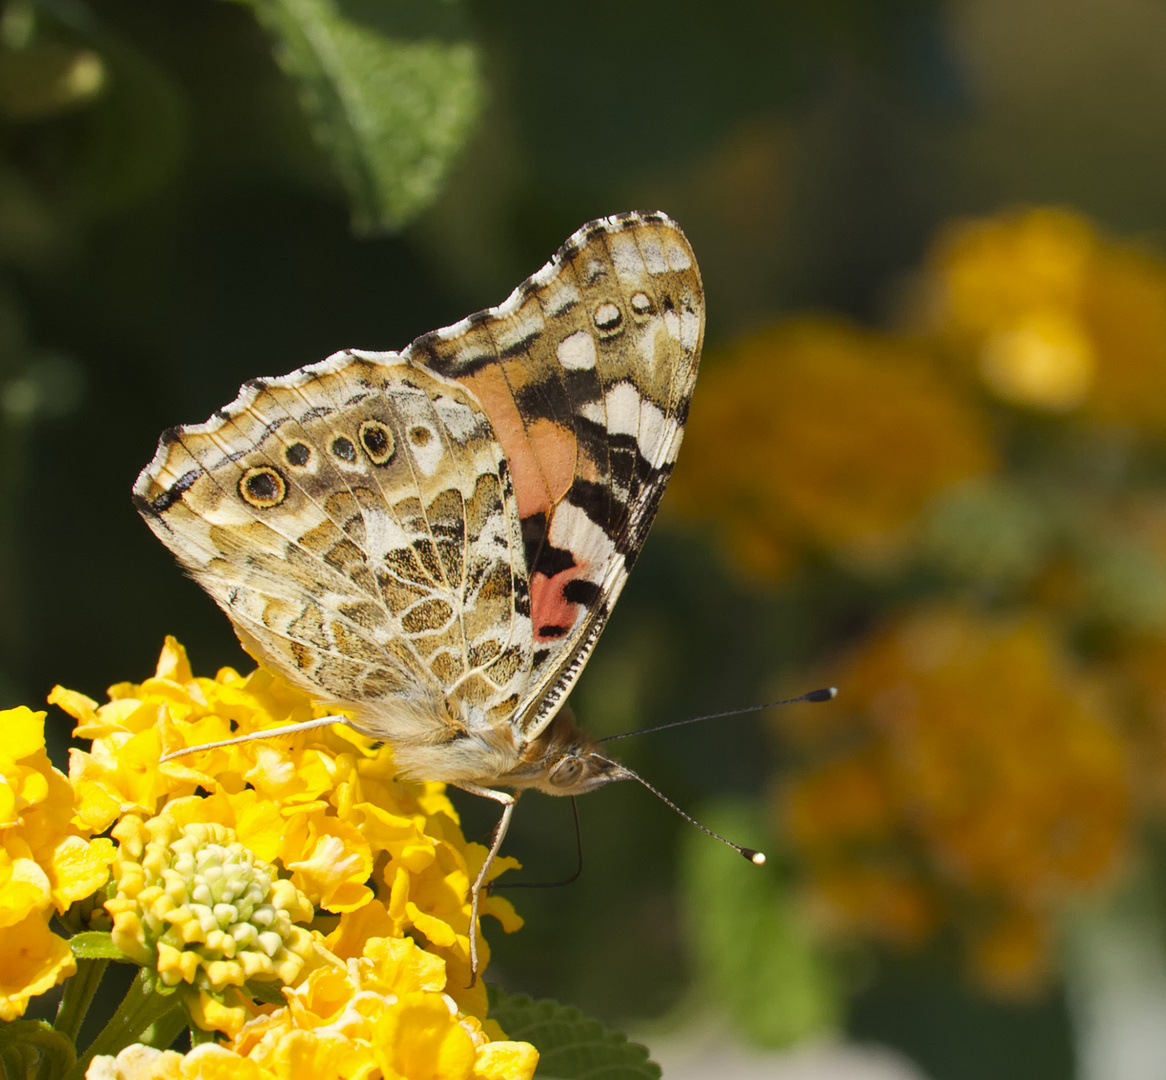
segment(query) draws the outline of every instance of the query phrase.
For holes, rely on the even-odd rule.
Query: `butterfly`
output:
[[[401,353],[346,350],[282,377],[249,380],[234,400],[205,423],[167,430],[134,487],[134,503],[148,525],[228,616],[246,651],[316,700],[348,714],[257,732],[248,739],[340,722],[390,745],[404,777],[450,783],[503,806],[489,854],[472,887],[471,968],[476,977],[479,895],[523,789],[571,796],[636,775],[606,755],[561,707],[595,645],[648,533],[681,445],[705,330],[703,291],[695,257],[681,229],[663,213],[624,213],[586,224],[501,304],[420,337]]]

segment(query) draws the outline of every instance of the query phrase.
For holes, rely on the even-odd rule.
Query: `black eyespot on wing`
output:
[[[344,436],[339,436],[333,440],[331,447],[331,452],[338,458],[344,461],[352,463],[356,461],[356,450],[355,446],[351,440]]]
[[[289,465],[296,467],[303,467],[307,465],[311,456],[311,448],[302,442],[297,442],[288,446],[285,451],[285,458]]]
[[[376,465],[382,465],[387,463],[394,455],[396,448],[395,440],[392,430],[380,420],[368,419],[361,423],[358,433],[361,444],[369,458]]]
[[[250,505],[259,509],[269,509],[282,503],[287,495],[287,486],[281,474],[275,469],[269,466],[258,466],[245,471],[238,482],[238,491],[241,498]]]

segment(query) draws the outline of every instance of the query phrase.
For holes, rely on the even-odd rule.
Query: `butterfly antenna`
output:
[[[728,846],[756,866],[765,865],[766,857],[763,852],[736,844],[702,824],[684,811],[650,783],[638,774],[625,766],[619,766],[623,776],[637,781],[682,818],[706,834]]]
[[[638,735],[652,733],[698,722],[761,711],[790,704],[805,702],[826,702],[836,697],[838,688],[828,687],[811,691],[792,698],[689,718],[600,738],[598,742],[607,742]]]

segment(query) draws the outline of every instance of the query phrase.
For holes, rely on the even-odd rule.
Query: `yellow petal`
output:
[[[44,712],[34,713],[26,707],[21,707],[0,711],[0,757],[16,762],[44,748]]]
[[[403,996],[395,1007],[388,1008],[377,1021],[375,1027],[374,1053],[385,1075],[406,1077],[410,1080],[470,1080],[475,1062],[475,1048],[469,1035],[457,1022],[441,996],[424,993],[414,993]]]
[[[67,942],[51,933],[43,916],[34,912],[18,924],[0,930],[0,955],[5,959],[0,968],[0,1020],[10,1021],[19,1018],[24,1012],[31,997],[44,993],[76,971],[76,964]]]
[[[477,1050],[473,1072],[474,1080],[532,1080],[539,1059],[538,1051],[529,1043],[508,1041],[489,1042]]]

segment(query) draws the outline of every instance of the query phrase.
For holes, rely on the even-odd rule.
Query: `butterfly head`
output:
[[[551,795],[579,795],[611,782],[630,778],[631,774],[625,767],[600,752],[600,743],[576,726],[568,710],[563,708],[541,734],[524,749],[520,763],[499,783],[520,788],[534,788]]]

